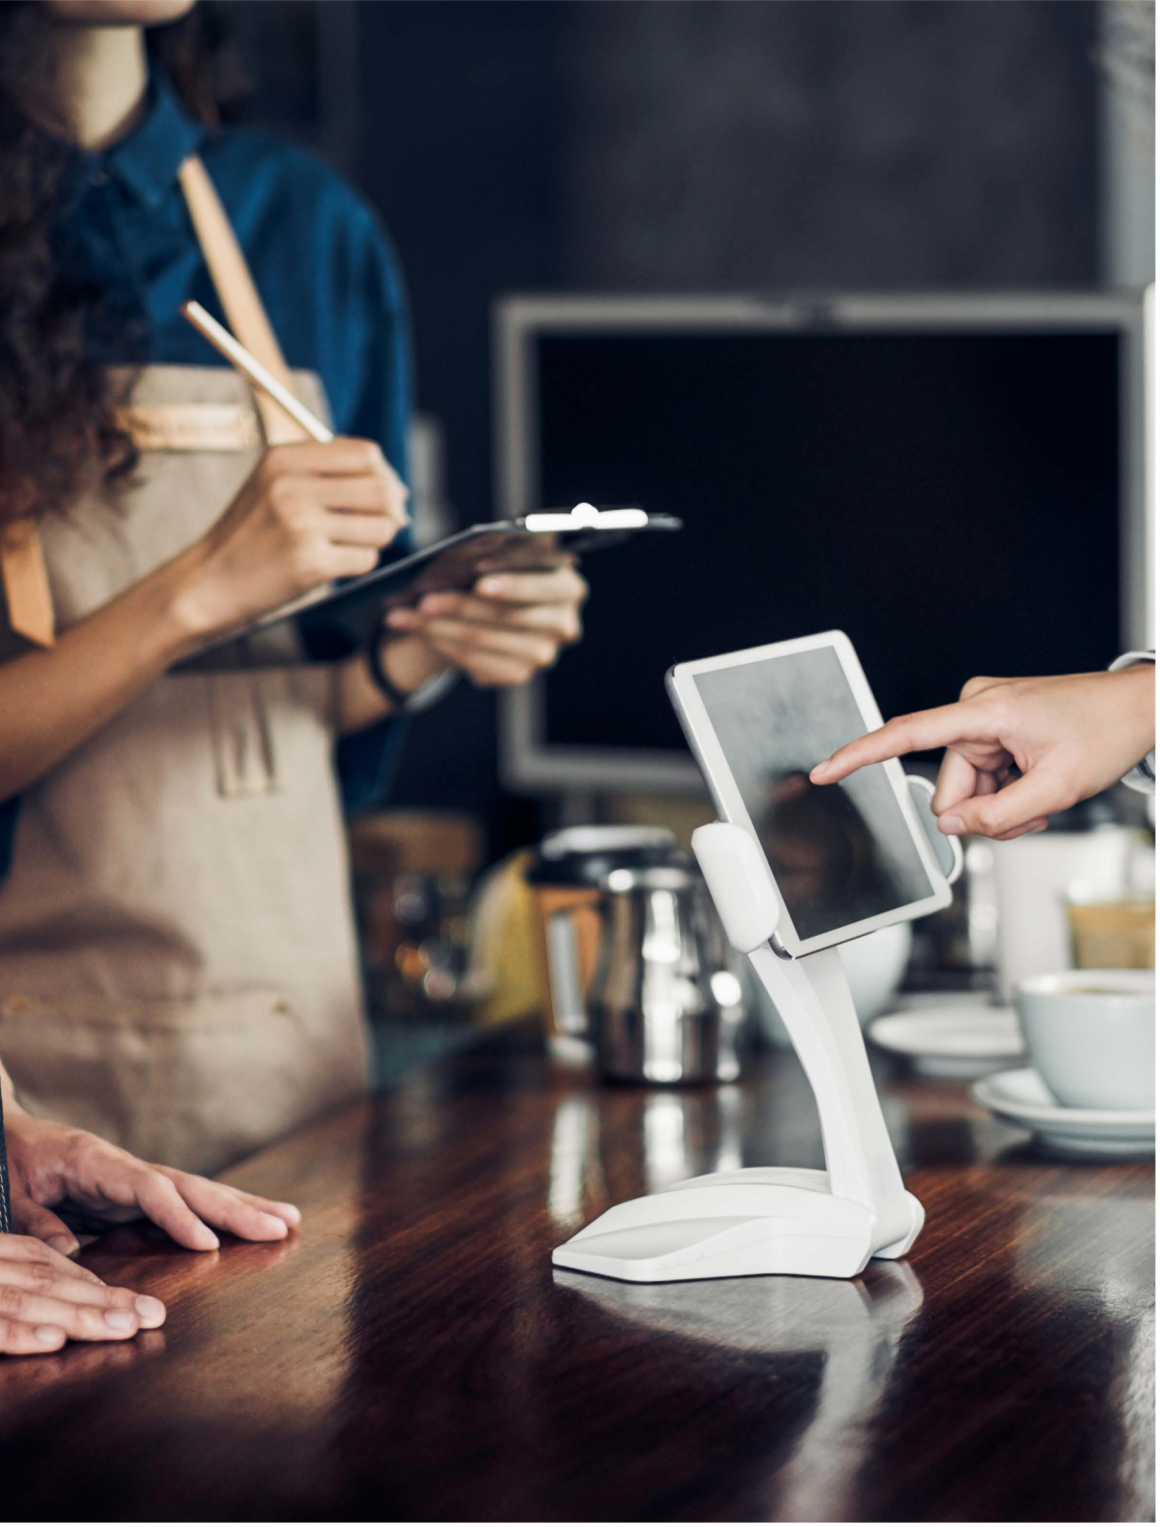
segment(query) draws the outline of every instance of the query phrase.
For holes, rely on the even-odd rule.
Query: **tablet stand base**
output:
[[[925,1222],[922,1206],[903,1186],[871,1074],[862,1036],[837,947],[791,960],[778,957],[769,942],[780,916],[780,902],[763,853],[752,836],[732,824],[717,823],[697,829],[692,844],[731,942],[746,955],[778,1009],[813,1089],[821,1121],[827,1171],[760,1166],[702,1176],[610,1209],[553,1253],[554,1266],[642,1283],[773,1274],[849,1278],[862,1271],[871,1257],[893,1259],[906,1255]]]

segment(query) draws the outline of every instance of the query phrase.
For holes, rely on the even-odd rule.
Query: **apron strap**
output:
[[[34,520],[26,519],[14,523],[0,541],[0,580],[3,584],[9,626],[13,631],[43,649],[54,646],[55,632],[53,601],[38,531]]]
[[[222,306],[235,336],[279,381],[292,390],[290,373],[257,291],[248,266],[220,198],[201,159],[195,155],[186,159],[177,173],[196,234]],[[268,445],[308,439],[306,431],[270,397],[256,388],[253,395]]]
[[[184,160],[177,173],[195,232],[223,310],[236,338],[288,390],[293,391],[291,374],[267,316],[241,248],[225,210],[202,160],[196,154]],[[311,438],[301,425],[262,390],[254,388],[252,392],[267,447]],[[247,690],[260,741],[265,791],[277,791],[279,787],[273,739],[262,688],[251,680]],[[230,761],[228,739],[217,718],[218,693],[223,681],[208,674],[211,721],[219,767],[219,791],[227,796],[244,790]]]

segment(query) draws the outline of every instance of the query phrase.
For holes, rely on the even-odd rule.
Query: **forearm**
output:
[[[19,793],[69,754],[117,714],[198,640],[194,614],[183,606],[189,568],[180,557],[144,579],[60,635],[53,649],[28,652],[0,666],[0,801]]]

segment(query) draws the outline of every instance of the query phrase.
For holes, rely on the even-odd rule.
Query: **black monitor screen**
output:
[[[1119,333],[1108,332],[602,333],[540,336],[538,346],[540,504],[636,504],[684,518],[680,535],[645,537],[592,558],[585,641],[565,654],[547,681],[545,719],[548,745],[681,750],[684,744],[662,682],[672,663],[834,628],[849,633],[885,715],[946,702],[975,674],[1014,675],[1099,669],[1119,651]]]

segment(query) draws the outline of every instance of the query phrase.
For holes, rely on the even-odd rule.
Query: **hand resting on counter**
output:
[[[53,1208],[66,1204],[87,1218],[112,1225],[146,1217],[189,1250],[215,1250],[220,1244],[214,1228],[254,1241],[282,1240],[301,1218],[294,1205],[273,1202],[177,1169],[147,1163],[90,1133],[29,1115],[7,1104],[6,1122],[13,1219],[16,1229],[36,1236],[67,1255],[78,1249],[76,1238]]]
[[[150,1296],[137,1296],[127,1289],[107,1286],[92,1273],[32,1236],[0,1233],[0,1354],[15,1355],[54,1352],[68,1341],[122,1341],[163,1323],[166,1312],[162,1302]]]
[[[111,1225],[146,1218],[190,1250],[216,1250],[219,1229],[251,1241],[283,1240],[301,1218],[294,1205],[270,1201],[177,1169],[149,1164],[83,1130],[31,1117],[7,1094],[5,1104],[12,1215],[16,1234],[0,1235],[0,1353],[52,1352],[69,1340],[121,1340],[165,1321],[165,1306],[157,1299],[106,1286],[91,1273],[68,1259],[79,1243],[56,1209],[79,1211],[87,1221]]]

